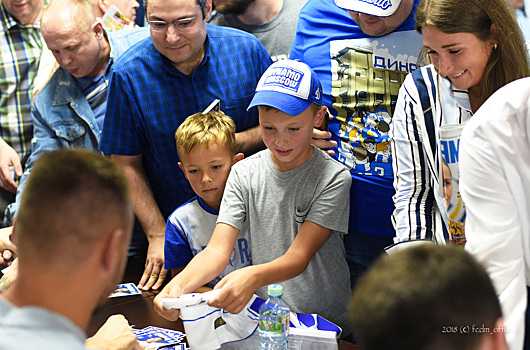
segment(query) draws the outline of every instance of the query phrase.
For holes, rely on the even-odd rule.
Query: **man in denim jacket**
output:
[[[42,31],[45,42],[60,66],[34,100],[31,113],[34,124],[33,150],[17,191],[16,202],[7,207],[6,216],[7,225],[17,216],[17,212],[24,186],[35,161],[43,152],[61,148],[83,148],[97,151],[106,106],[107,88],[113,62],[131,46],[149,36],[148,28],[124,30],[106,33],[100,22],[96,21],[90,1],[83,1],[84,6],[75,4],[70,0],[61,0],[52,2],[45,10],[42,21]]]

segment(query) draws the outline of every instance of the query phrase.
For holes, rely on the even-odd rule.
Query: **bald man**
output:
[[[13,229],[19,257],[19,275],[13,286],[0,296],[0,349],[85,349],[85,332],[95,308],[103,303],[121,279],[127,261],[127,249],[131,234],[133,219],[132,209],[125,177],[116,164],[98,153],[84,150],[57,150],[42,155],[34,165],[33,172],[27,182],[27,190],[22,198],[20,215]],[[137,349],[141,348],[128,325],[128,346],[119,348]]]
[[[87,0],[54,0],[45,10],[41,21],[42,33],[45,41],[60,66],[42,90],[35,97],[31,113],[34,125],[33,151],[20,182],[15,203],[9,206],[5,216],[12,220],[18,215],[18,209],[27,179],[33,168],[33,164],[43,152],[61,148],[82,148],[97,150],[106,109],[107,92],[112,66],[116,59],[132,45],[150,35],[147,28],[130,29],[106,33],[101,23],[96,20],[91,1]],[[139,259],[143,261],[142,248],[135,245],[132,249],[140,255]]]

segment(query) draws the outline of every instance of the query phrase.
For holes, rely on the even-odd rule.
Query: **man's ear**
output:
[[[110,273],[112,276],[119,267],[121,263],[123,258],[123,254],[126,254],[126,247],[124,252],[124,246],[128,245],[124,241],[126,240],[126,236],[125,232],[121,229],[117,228],[109,233],[105,238],[102,244],[102,265],[106,272]]]
[[[206,22],[209,22],[210,20],[211,12],[213,7],[212,6],[212,0],[206,0],[205,5],[206,13],[206,17],[205,15]]]
[[[100,13],[101,18],[105,13],[109,9],[110,5],[108,2],[108,0],[93,0],[94,2],[94,11],[97,17]]]
[[[506,334],[506,330],[504,325],[504,321],[502,317],[499,317],[496,322],[494,327],[493,334],[491,335],[493,339],[493,344],[492,349],[497,350],[508,350],[508,346],[507,345],[505,336]]]
[[[232,165],[238,162],[244,158],[244,154],[242,153],[237,153],[234,157],[232,164]]]
[[[322,124],[323,122],[327,111],[327,107],[325,106],[321,106],[317,111],[314,120],[314,126],[315,128],[319,128]]]
[[[508,348],[505,337],[506,331],[503,321],[502,317],[499,317],[494,325],[494,329],[490,329],[490,331],[482,333],[481,336],[480,343],[477,349],[484,350],[508,350]]]
[[[99,21],[97,21],[93,24],[92,29],[92,30],[97,40],[100,40],[104,38],[104,31],[102,23]]]

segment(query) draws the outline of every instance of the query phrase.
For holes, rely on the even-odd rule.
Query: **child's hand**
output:
[[[171,321],[175,321],[178,319],[180,310],[178,309],[167,309],[163,307],[162,300],[165,298],[177,298],[184,294],[181,289],[179,285],[175,283],[171,283],[176,280],[172,280],[170,283],[165,286],[162,290],[154,299],[154,307],[155,311],[163,317]]]
[[[214,289],[218,289],[222,288],[222,291],[214,298],[209,303],[209,305],[214,307],[221,308],[231,313],[236,314],[242,311],[251,298],[255,291],[260,287],[257,283],[256,274],[254,270],[255,266],[248,266],[241,269],[234,271],[226,276],[216,285]]]

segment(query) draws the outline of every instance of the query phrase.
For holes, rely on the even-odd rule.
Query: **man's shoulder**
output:
[[[242,40],[248,42],[259,42],[259,40],[253,35],[249,33],[242,30],[230,27],[216,25],[208,23],[207,26],[207,30],[208,36],[210,40],[219,41],[227,41]]]
[[[264,70],[272,62],[266,49],[256,36],[242,30],[230,27],[218,26],[208,23],[207,26],[207,55],[212,58],[221,62],[225,62],[227,58],[244,64],[247,70],[259,68]],[[258,76],[261,76],[261,70]]]
[[[111,41],[111,46],[113,41],[128,42],[134,44],[147,37],[150,36],[150,31],[148,27],[135,27],[137,28],[124,29],[115,31],[107,32],[108,37]]]
[[[64,92],[71,89],[77,89],[78,85],[76,84],[75,79],[70,73],[61,67],[58,67],[56,70],[40,91],[35,95],[33,103],[34,106],[38,107],[43,105],[47,107],[52,105],[52,100],[54,96],[61,97],[65,97]]]
[[[0,320],[11,310],[15,307],[8,301],[4,298],[0,296]]]
[[[107,33],[111,47],[111,55],[116,60],[120,58],[124,52],[128,51],[132,55],[126,55],[129,57],[141,53],[145,47],[152,43],[150,39],[150,32],[148,28],[134,28],[130,29],[124,29]]]
[[[28,306],[12,309],[0,323],[0,336],[2,343],[12,349],[44,348],[48,349],[84,349],[84,332],[69,319],[63,315],[56,313],[41,307]]]
[[[300,18],[308,19],[309,18],[319,18],[322,20],[330,19],[330,17],[334,19],[343,16],[347,15],[349,17],[348,11],[338,7],[333,0],[308,0],[305,5],[301,8],[300,13]]]
[[[127,55],[121,54],[116,60],[112,68],[114,72],[119,72],[122,70],[128,70],[131,65],[133,70],[138,70],[137,65],[150,65],[150,61],[155,57],[159,56],[158,52],[154,46],[149,36],[146,37],[131,45],[127,50]]]
[[[213,18],[209,23],[213,25],[220,26],[228,26],[233,27],[236,23],[236,21],[234,21],[235,16],[234,16],[230,14],[219,14],[219,15]]]
[[[338,7],[333,0],[309,0],[302,8],[299,14],[297,31],[295,37],[295,42],[303,39],[309,47],[316,43],[327,44],[331,41],[343,39],[351,39],[362,38],[366,36],[352,19],[347,10]],[[333,22],[333,26],[328,25]]]

